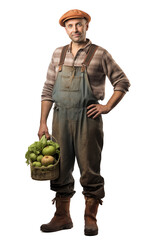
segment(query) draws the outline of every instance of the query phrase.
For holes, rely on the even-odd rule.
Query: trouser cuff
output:
[[[103,203],[102,199],[94,195],[86,194],[83,196],[86,198],[92,198],[96,199],[99,203],[101,206]]]
[[[74,191],[70,193],[66,193],[56,192],[56,197],[61,198],[62,198],[65,197],[63,198],[67,197],[72,198],[75,193],[75,191]]]

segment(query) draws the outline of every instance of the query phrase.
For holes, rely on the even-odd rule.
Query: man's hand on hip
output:
[[[111,109],[108,108],[107,105],[96,104],[92,104],[88,106],[87,109],[87,115],[88,117],[92,117],[94,119],[99,116],[99,115],[108,113]]]
[[[96,104],[92,104],[87,107],[87,115],[88,117],[92,117],[94,119],[100,115],[101,114],[106,114],[112,110],[121,100],[125,94],[124,92],[120,91],[114,91],[113,95],[111,97],[107,103],[106,105]]]

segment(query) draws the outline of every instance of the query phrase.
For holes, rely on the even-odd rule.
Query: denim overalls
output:
[[[74,179],[72,173],[74,168],[75,156],[81,173],[80,182],[83,188],[83,193],[85,196],[94,197],[100,199],[104,197],[104,180],[100,173],[101,152],[103,145],[103,128],[102,117],[100,116],[95,119],[88,118],[86,114],[88,106],[93,103],[99,104],[96,98],[93,94],[89,82],[86,69],[92,59],[97,48],[97,46],[92,44],[81,67],[73,66],[65,66],[64,61],[68,45],[63,48],[61,55],[59,66],[59,70],[53,90],[53,99],[55,103],[54,110],[52,130],[52,134],[57,140],[60,146],[61,159],[60,164],[60,177],[56,180],[51,180],[51,189],[55,191],[59,194],[73,195],[75,193],[74,188]]]

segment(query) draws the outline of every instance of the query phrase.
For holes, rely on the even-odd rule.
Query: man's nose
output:
[[[77,25],[74,25],[73,27],[73,31],[76,32],[77,30]]]

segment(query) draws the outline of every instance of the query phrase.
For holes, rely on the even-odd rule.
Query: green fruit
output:
[[[51,164],[46,167],[53,167],[55,165]]]
[[[30,160],[32,161],[36,161],[37,157],[35,153],[31,153],[30,156]]]
[[[43,155],[38,155],[37,160],[39,162],[41,162],[41,160],[43,157]]]
[[[56,152],[56,147],[52,146],[47,146],[42,150],[42,154],[45,155],[54,155]]]
[[[33,166],[36,167],[41,167],[41,163],[39,162],[35,162],[37,161],[33,162]]]

